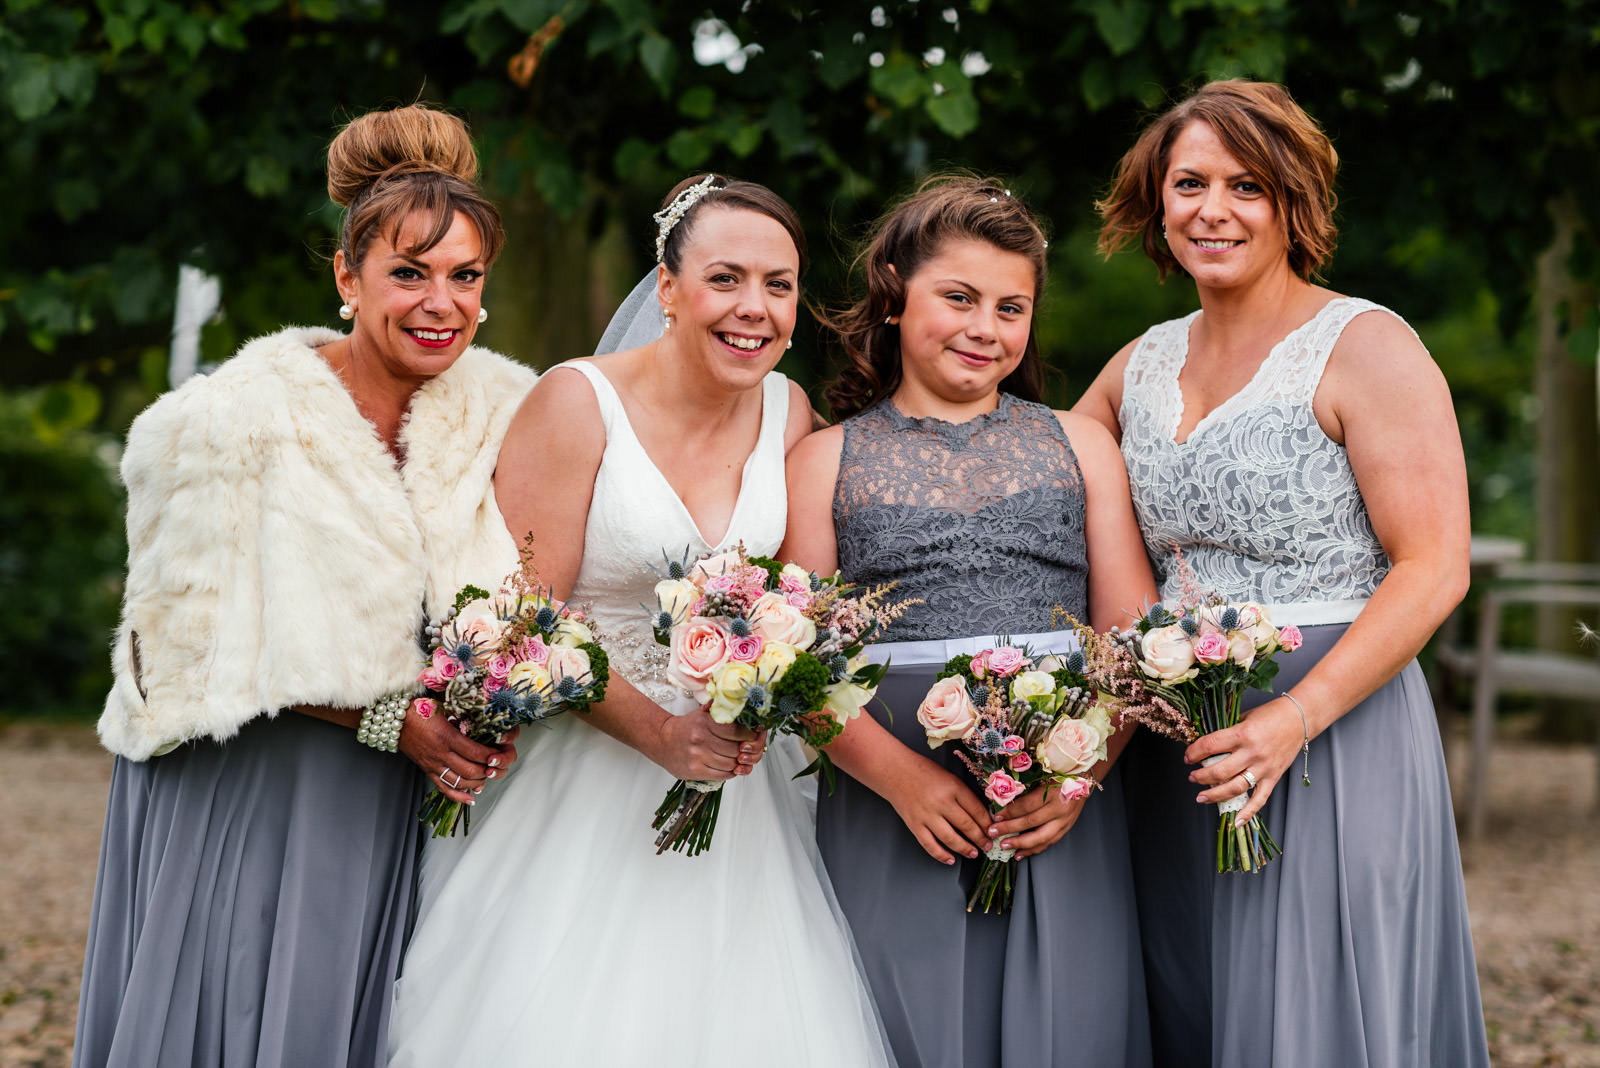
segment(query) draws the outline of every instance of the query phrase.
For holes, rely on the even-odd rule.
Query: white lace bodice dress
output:
[[[1158,1063],[1242,1066],[1486,1066],[1487,1050],[1450,796],[1433,706],[1415,660],[1310,743],[1309,788],[1302,785],[1299,759],[1278,783],[1262,814],[1285,854],[1257,874],[1214,874],[1214,812],[1197,804],[1177,744],[1144,737],[1124,755],[1135,872]],[[1277,343],[1246,387],[1204,417],[1183,442],[1175,440],[1184,405],[1179,383],[1194,315],[1151,327],[1129,357],[1119,418],[1136,513],[1168,601],[1179,596],[1173,553],[1180,549],[1203,590],[1267,605],[1274,623],[1300,625],[1305,646],[1281,657],[1275,693],[1292,689],[1345,632],[1389,570],[1343,445],[1328,438],[1316,419],[1312,401],[1340,334],[1356,315],[1392,313],[1369,301],[1340,297]],[[1245,700],[1251,708],[1272,696],[1255,692]]]
[[[817,856],[808,803],[792,777],[805,763],[797,742],[775,738],[755,771],[726,787],[715,843],[702,855],[656,854],[651,819],[674,777],[634,750],[569,714],[519,736],[520,758],[504,781],[489,784],[476,807],[469,837],[431,840],[423,859],[420,917],[396,989],[390,1047],[392,1065],[700,1066],[881,1065],[891,1063],[850,939]],[[619,397],[596,365],[581,361],[566,365],[589,379],[599,403],[608,443],[596,478],[573,601],[585,606],[611,656],[612,670],[673,711],[684,711],[664,680],[665,650],[652,641],[648,610],[662,560],[744,545],[753,553],[776,552],[785,530],[784,436],[789,400],[788,380],[773,372],[764,382],[761,436],[743,468],[740,492],[726,533],[712,546],[636,438]]]

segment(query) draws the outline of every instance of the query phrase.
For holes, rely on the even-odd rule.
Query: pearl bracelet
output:
[[[400,734],[411,698],[410,692],[401,691],[385,695],[363,710],[356,736],[358,741],[381,751],[396,752]]]

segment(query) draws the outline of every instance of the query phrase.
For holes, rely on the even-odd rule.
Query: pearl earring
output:
[[[1168,240],[1167,226],[1164,222],[1161,227],[1161,233],[1163,241]]]
[[[338,310],[339,317],[344,320],[349,320],[353,318],[355,313],[354,308],[348,303],[342,303]]]
[[[674,314],[669,310],[664,311],[664,332],[670,333],[672,329],[674,320]]]
[[[786,349],[792,349],[793,345],[792,339],[789,339],[786,343]]]
[[[489,314],[486,308],[481,306],[477,316],[477,322],[482,325],[488,318]]]

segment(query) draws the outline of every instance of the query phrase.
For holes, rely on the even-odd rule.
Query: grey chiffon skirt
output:
[[[415,816],[424,782],[408,760],[359,745],[349,730],[295,713],[253,721],[228,743],[198,742],[146,762],[115,761],[87,947],[73,1062],[82,1066],[372,1066],[384,1063],[390,997],[411,915],[421,825]]]
[[[1285,853],[1259,873],[1214,874],[1215,809],[1196,804],[1179,743],[1150,738],[1170,756],[1148,747],[1138,773],[1149,793],[1138,807],[1133,848],[1142,861],[1139,894],[1143,940],[1154,978],[1151,987],[1160,1063],[1311,1068],[1477,1068],[1489,1062],[1450,794],[1433,707],[1419,666],[1414,662],[1311,743],[1310,788],[1302,786],[1299,759],[1276,787],[1262,815]],[[1293,687],[1348,629],[1343,624],[1304,628],[1305,646],[1281,657],[1276,694]],[[1211,913],[1209,936],[1194,915],[1196,901],[1208,902]],[[1170,847],[1171,869],[1152,858],[1160,846]],[[1209,1027],[1192,1012],[1197,1003],[1210,1007]],[[1168,804],[1171,822],[1163,826],[1155,804]],[[1171,776],[1157,784],[1155,773],[1170,760]],[[1252,693],[1245,704],[1254,707],[1272,696]],[[1209,952],[1209,984],[1201,970]]]
[[[1120,780],[1115,769],[1071,831],[1050,849],[1020,863],[1013,907],[1007,914],[967,913],[965,902],[978,874],[977,860],[945,866],[928,856],[889,804],[871,790],[842,773],[832,794],[823,788],[818,805],[818,844],[841,905],[848,918],[887,1032],[901,1068],[966,1068],[1089,1065],[1141,1066],[1150,1064],[1149,1035]],[[891,667],[869,712],[907,745],[971,781],[950,745],[930,751],[914,713],[938,670],[933,666]]]

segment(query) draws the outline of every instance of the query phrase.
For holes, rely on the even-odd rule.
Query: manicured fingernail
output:
[[[952,865],[956,862],[953,857],[949,857],[951,858],[946,858],[942,861],[946,865]]]
[[[1188,778],[1191,783],[1197,782],[1196,773],[1190,773]]]
[[[482,790],[482,786],[471,791],[474,796],[481,794]]]
[[[994,826],[990,826],[987,831],[988,836],[992,839],[998,838],[999,834],[998,828]]]
[[[469,797],[465,803],[470,806],[475,805],[475,799]]]
[[[497,777],[498,772],[494,769],[490,769],[487,774],[486,778],[491,780]]]
[[[488,766],[492,768],[499,766],[499,759],[496,755],[496,757],[491,757],[488,762]]]
[[[1209,802],[1209,797],[1204,793],[1197,795],[1196,801],[1203,804]]]

